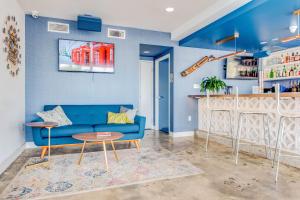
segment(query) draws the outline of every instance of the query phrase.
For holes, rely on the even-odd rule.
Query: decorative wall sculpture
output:
[[[18,75],[20,68],[22,54],[21,56],[21,44],[20,46],[21,41],[20,36],[19,37],[20,31],[15,16],[7,16],[2,31],[4,39],[3,38],[4,48],[3,48],[6,58],[6,67],[9,71],[10,74],[14,77]]]

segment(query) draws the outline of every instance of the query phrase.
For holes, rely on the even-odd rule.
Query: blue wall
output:
[[[30,121],[35,118],[35,113],[42,110],[44,104],[105,104],[130,103],[137,107],[138,105],[138,96],[139,74],[138,69],[140,56],[139,55],[139,44],[147,44],[160,45],[174,47],[174,71],[175,75],[174,90],[174,115],[172,120],[174,120],[174,131],[190,131],[197,128],[197,121],[195,116],[191,123],[187,122],[187,115],[197,116],[197,110],[196,101],[187,98],[187,94],[199,94],[199,91],[192,89],[193,83],[199,83],[203,76],[212,75],[222,76],[222,65],[217,63],[211,63],[206,65],[197,72],[185,78],[180,77],[180,72],[184,69],[192,64],[204,55],[211,55],[215,51],[183,47],[179,47],[176,42],[172,42],[168,33],[104,25],[101,33],[95,32],[90,32],[77,30],[75,21],[52,19],[42,17],[35,19],[27,15],[26,18],[26,83],[26,121]],[[58,72],[58,38],[109,42],[115,44],[115,74]],[[47,32],[47,24],[48,20],[70,24],[70,34],[63,34]],[[126,40],[111,39],[106,37],[108,27],[125,29],[127,32],[127,36]],[[250,86],[254,83],[247,81],[239,82],[244,84],[244,92],[250,92]],[[31,131],[29,127],[26,130],[26,141],[32,141]]]

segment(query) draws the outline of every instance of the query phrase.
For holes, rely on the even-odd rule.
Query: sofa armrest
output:
[[[140,133],[144,133],[146,121],[146,117],[140,116],[137,115],[135,118],[135,120],[134,120],[136,124],[139,124],[139,131]]]

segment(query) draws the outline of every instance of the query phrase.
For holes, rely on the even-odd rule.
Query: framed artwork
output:
[[[87,41],[68,40],[64,39],[59,39],[59,71],[80,72],[106,73],[113,73],[115,69],[114,68],[114,61],[115,63],[114,56],[115,52],[114,51],[114,44],[101,42]]]

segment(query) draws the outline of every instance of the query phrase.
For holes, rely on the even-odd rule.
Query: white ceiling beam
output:
[[[171,33],[171,39],[177,41],[178,41],[199,30],[230,13],[235,10],[248,3],[253,0],[228,0],[224,1],[218,1],[210,6],[210,7],[201,13],[177,28],[173,31]]]

